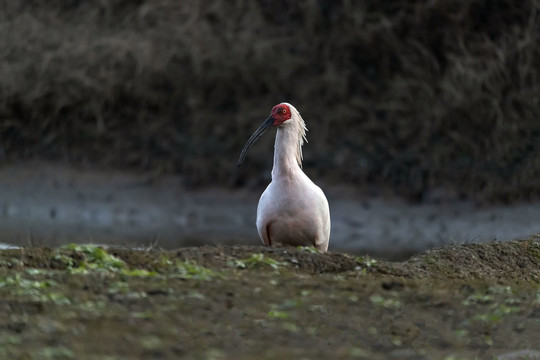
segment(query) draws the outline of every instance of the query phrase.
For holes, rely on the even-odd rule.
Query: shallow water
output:
[[[42,163],[24,163],[4,166],[0,170],[0,242],[13,245],[41,245],[54,246],[70,242],[141,246],[155,245],[166,248],[207,244],[260,244],[254,223],[260,191],[218,189],[188,190],[182,186],[180,177],[165,177],[153,178],[146,175],[112,171],[84,170]],[[456,201],[435,203],[411,204],[398,198],[368,197],[355,189],[323,186],[331,206],[332,228],[330,249],[359,253],[367,252],[390,258],[401,258],[424,249],[449,243],[476,242],[522,238],[540,231],[540,204],[517,204],[510,206],[477,206],[471,202]]]

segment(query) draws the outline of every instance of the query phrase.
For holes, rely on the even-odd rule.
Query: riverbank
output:
[[[0,167],[0,229],[1,241],[12,245],[59,246],[70,242],[136,246],[154,245],[167,249],[197,245],[258,245],[259,241],[255,226],[256,207],[262,188],[234,190],[223,188],[207,188],[189,189],[183,186],[181,176],[155,176],[151,174],[91,168],[78,168],[42,162],[23,162]],[[320,183],[329,200],[332,219],[331,250],[359,254],[369,254],[388,259],[403,260],[415,253],[437,246],[470,242],[503,241],[526,237],[540,232],[540,203],[517,203],[510,205],[476,203],[446,196],[440,196],[421,203],[412,203],[397,197],[349,187],[326,186]]]

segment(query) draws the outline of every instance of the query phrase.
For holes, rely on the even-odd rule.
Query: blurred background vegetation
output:
[[[277,102],[290,101],[300,110],[310,130],[304,152],[306,173],[327,184],[382,185],[412,199],[422,199],[443,188],[461,197],[501,201],[540,199],[540,0],[427,0],[347,1],[313,0],[293,1],[247,0],[225,1],[119,0],[85,1],[80,0],[20,1],[0,0],[0,156],[4,162],[35,158],[84,165],[127,168],[158,173],[182,174],[187,186],[224,185],[229,187],[258,186],[268,181],[271,164],[272,135],[250,150],[245,166],[236,170],[236,162],[243,144]]]

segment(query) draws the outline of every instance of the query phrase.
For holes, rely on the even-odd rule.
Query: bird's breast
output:
[[[301,218],[306,219],[314,217],[318,217],[322,207],[327,202],[321,190],[306,177],[307,181],[303,179],[283,179],[273,180],[262,195],[259,202],[258,215],[263,215],[267,217],[290,218]]]

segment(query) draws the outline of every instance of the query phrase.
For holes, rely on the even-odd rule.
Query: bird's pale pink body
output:
[[[256,224],[259,235],[265,245],[270,246],[313,246],[322,251],[328,250],[330,231],[330,215],[328,202],[322,190],[307,177],[300,167],[302,158],[301,147],[305,138],[305,127],[304,122],[299,113],[293,106],[287,103],[282,103],[273,108],[286,105],[290,114],[290,118],[276,125],[277,129],[274,154],[274,164],[272,172],[272,180],[260,198],[257,210],[257,219]]]

